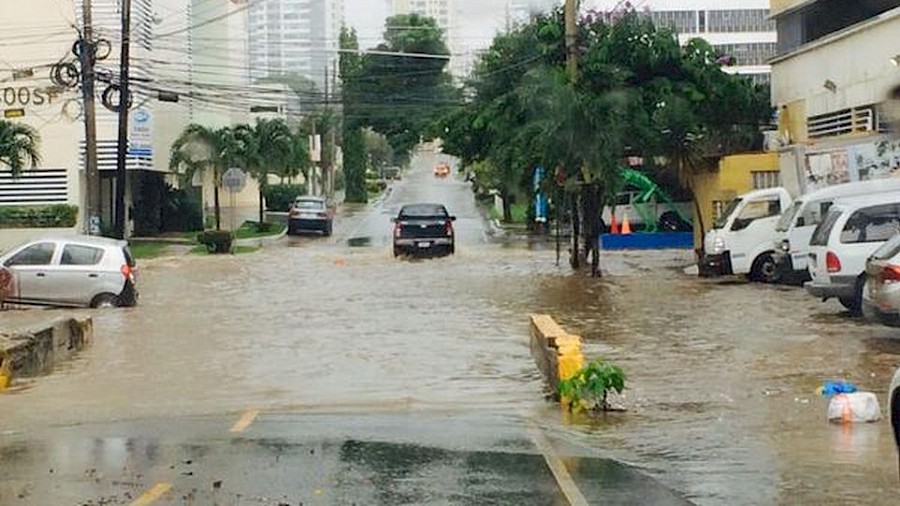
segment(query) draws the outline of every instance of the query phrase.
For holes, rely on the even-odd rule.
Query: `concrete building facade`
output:
[[[338,62],[339,34],[344,22],[344,0],[263,0],[249,4],[248,34],[251,76],[255,79],[295,74],[312,80],[323,91],[327,81],[333,80],[334,69]]]
[[[758,82],[769,81],[770,70],[769,61],[776,53],[777,35],[774,21],[769,18],[769,0],[732,0],[725,3],[714,0],[634,0],[629,3],[633,8],[650,16],[658,26],[670,27],[678,33],[680,41],[684,43],[693,38],[703,38],[723,53],[734,58],[736,65],[725,67],[726,71],[748,75]],[[589,0],[584,3],[586,9],[606,12],[622,8],[626,3],[618,0]]]
[[[778,30],[778,54],[772,61],[772,102],[779,112],[779,130],[774,143],[779,152],[782,180],[791,191],[799,193],[836,183],[885,177],[896,177],[900,172],[900,146],[891,128],[896,119],[896,99],[889,98],[900,82],[900,0],[877,0],[861,2],[841,2],[833,0],[773,0],[771,13]]]

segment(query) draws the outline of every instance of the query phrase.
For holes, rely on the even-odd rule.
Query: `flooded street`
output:
[[[299,447],[335,457],[328,468],[381,448],[319,444],[316,438],[364,438],[443,448],[437,458],[468,469],[510,468],[510,447],[535,454],[526,435],[529,424],[541,427],[565,457],[616,460],[674,491],[649,499],[653,486],[590,461],[569,470],[593,504],[682,504],[681,496],[696,504],[889,504],[897,500],[897,460],[888,422],[844,428],[825,422],[826,401],[814,392],[823,381],[844,378],[883,397],[892,373],[900,363],[900,331],[860,323],[841,313],[838,303],[819,303],[800,289],[697,279],[680,272],[692,260],[691,252],[609,253],[602,262],[607,275],[600,281],[571,273],[564,260],[557,268],[552,244],[502,244],[476,207],[470,187],[460,179],[436,180],[430,170],[440,157],[420,153],[412,171],[378,203],[341,209],[332,238],[292,237],[254,254],[214,257],[186,255],[146,261],[140,265],[141,305],[128,310],[95,312],[96,336],[93,346],[49,376],[35,379],[0,397],[0,451],[7,478],[0,478],[0,499],[17,497],[31,471],[51,460],[57,468],[101,467],[89,458],[77,457],[80,439],[135,438],[143,442],[112,457],[140,453],[130,467],[153,466],[141,479],[166,480],[166,462],[186,459],[185,447],[204,447],[211,467],[242,453],[226,440],[229,422],[251,409],[262,413],[251,429],[257,437],[308,438]],[[605,357],[621,365],[629,376],[624,404],[630,409],[595,420],[570,419],[543,399],[543,385],[528,349],[528,314],[550,313],[568,330],[585,336],[587,357]],[[402,204],[417,201],[442,202],[457,218],[457,254],[446,258],[400,261],[391,255],[391,219]],[[361,504],[564,504],[539,459],[526,462],[516,480],[532,495],[477,495],[473,498],[365,492]],[[94,490],[73,478],[71,496],[39,486],[49,479],[45,469],[25,497],[1,504],[41,504]],[[603,503],[602,477],[617,474],[632,492]],[[333,495],[313,504],[350,504],[351,496]],[[247,450],[249,468],[269,455],[256,448]],[[238,473],[226,483],[253,488],[253,480]],[[0,320],[24,322],[36,315],[0,314]],[[159,441],[154,459],[147,456],[146,440]],[[269,488],[290,480],[279,474]],[[453,452],[477,452],[476,460]],[[180,485],[190,490],[193,474]]]

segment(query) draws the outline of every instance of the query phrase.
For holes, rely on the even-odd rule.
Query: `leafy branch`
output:
[[[619,366],[600,360],[593,360],[576,373],[573,377],[560,381],[558,387],[560,395],[573,411],[584,408],[608,411],[612,409],[608,401],[609,392],[614,391],[619,394],[624,390],[626,377],[623,371]]]

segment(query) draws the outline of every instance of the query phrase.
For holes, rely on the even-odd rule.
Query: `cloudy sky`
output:
[[[456,15],[454,23],[459,43],[469,49],[487,46],[495,33],[503,27],[505,22],[507,0],[453,0]],[[389,14],[391,0],[345,0],[346,18],[348,25],[356,28],[360,35],[361,46],[368,47],[375,45],[381,38],[384,20]],[[529,0],[536,4],[552,4],[555,0]]]

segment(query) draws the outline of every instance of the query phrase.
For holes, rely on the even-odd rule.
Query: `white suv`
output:
[[[125,241],[89,236],[74,236],[36,240],[13,249],[0,257],[0,272],[0,279],[11,280],[0,298],[10,303],[64,306],[113,307],[135,305],[138,297],[136,286],[136,265]]]
[[[808,269],[812,280],[804,285],[810,294],[823,299],[836,298],[853,314],[861,313],[862,293],[867,259],[885,242],[900,230],[900,191],[836,200],[814,232],[810,242]]]

